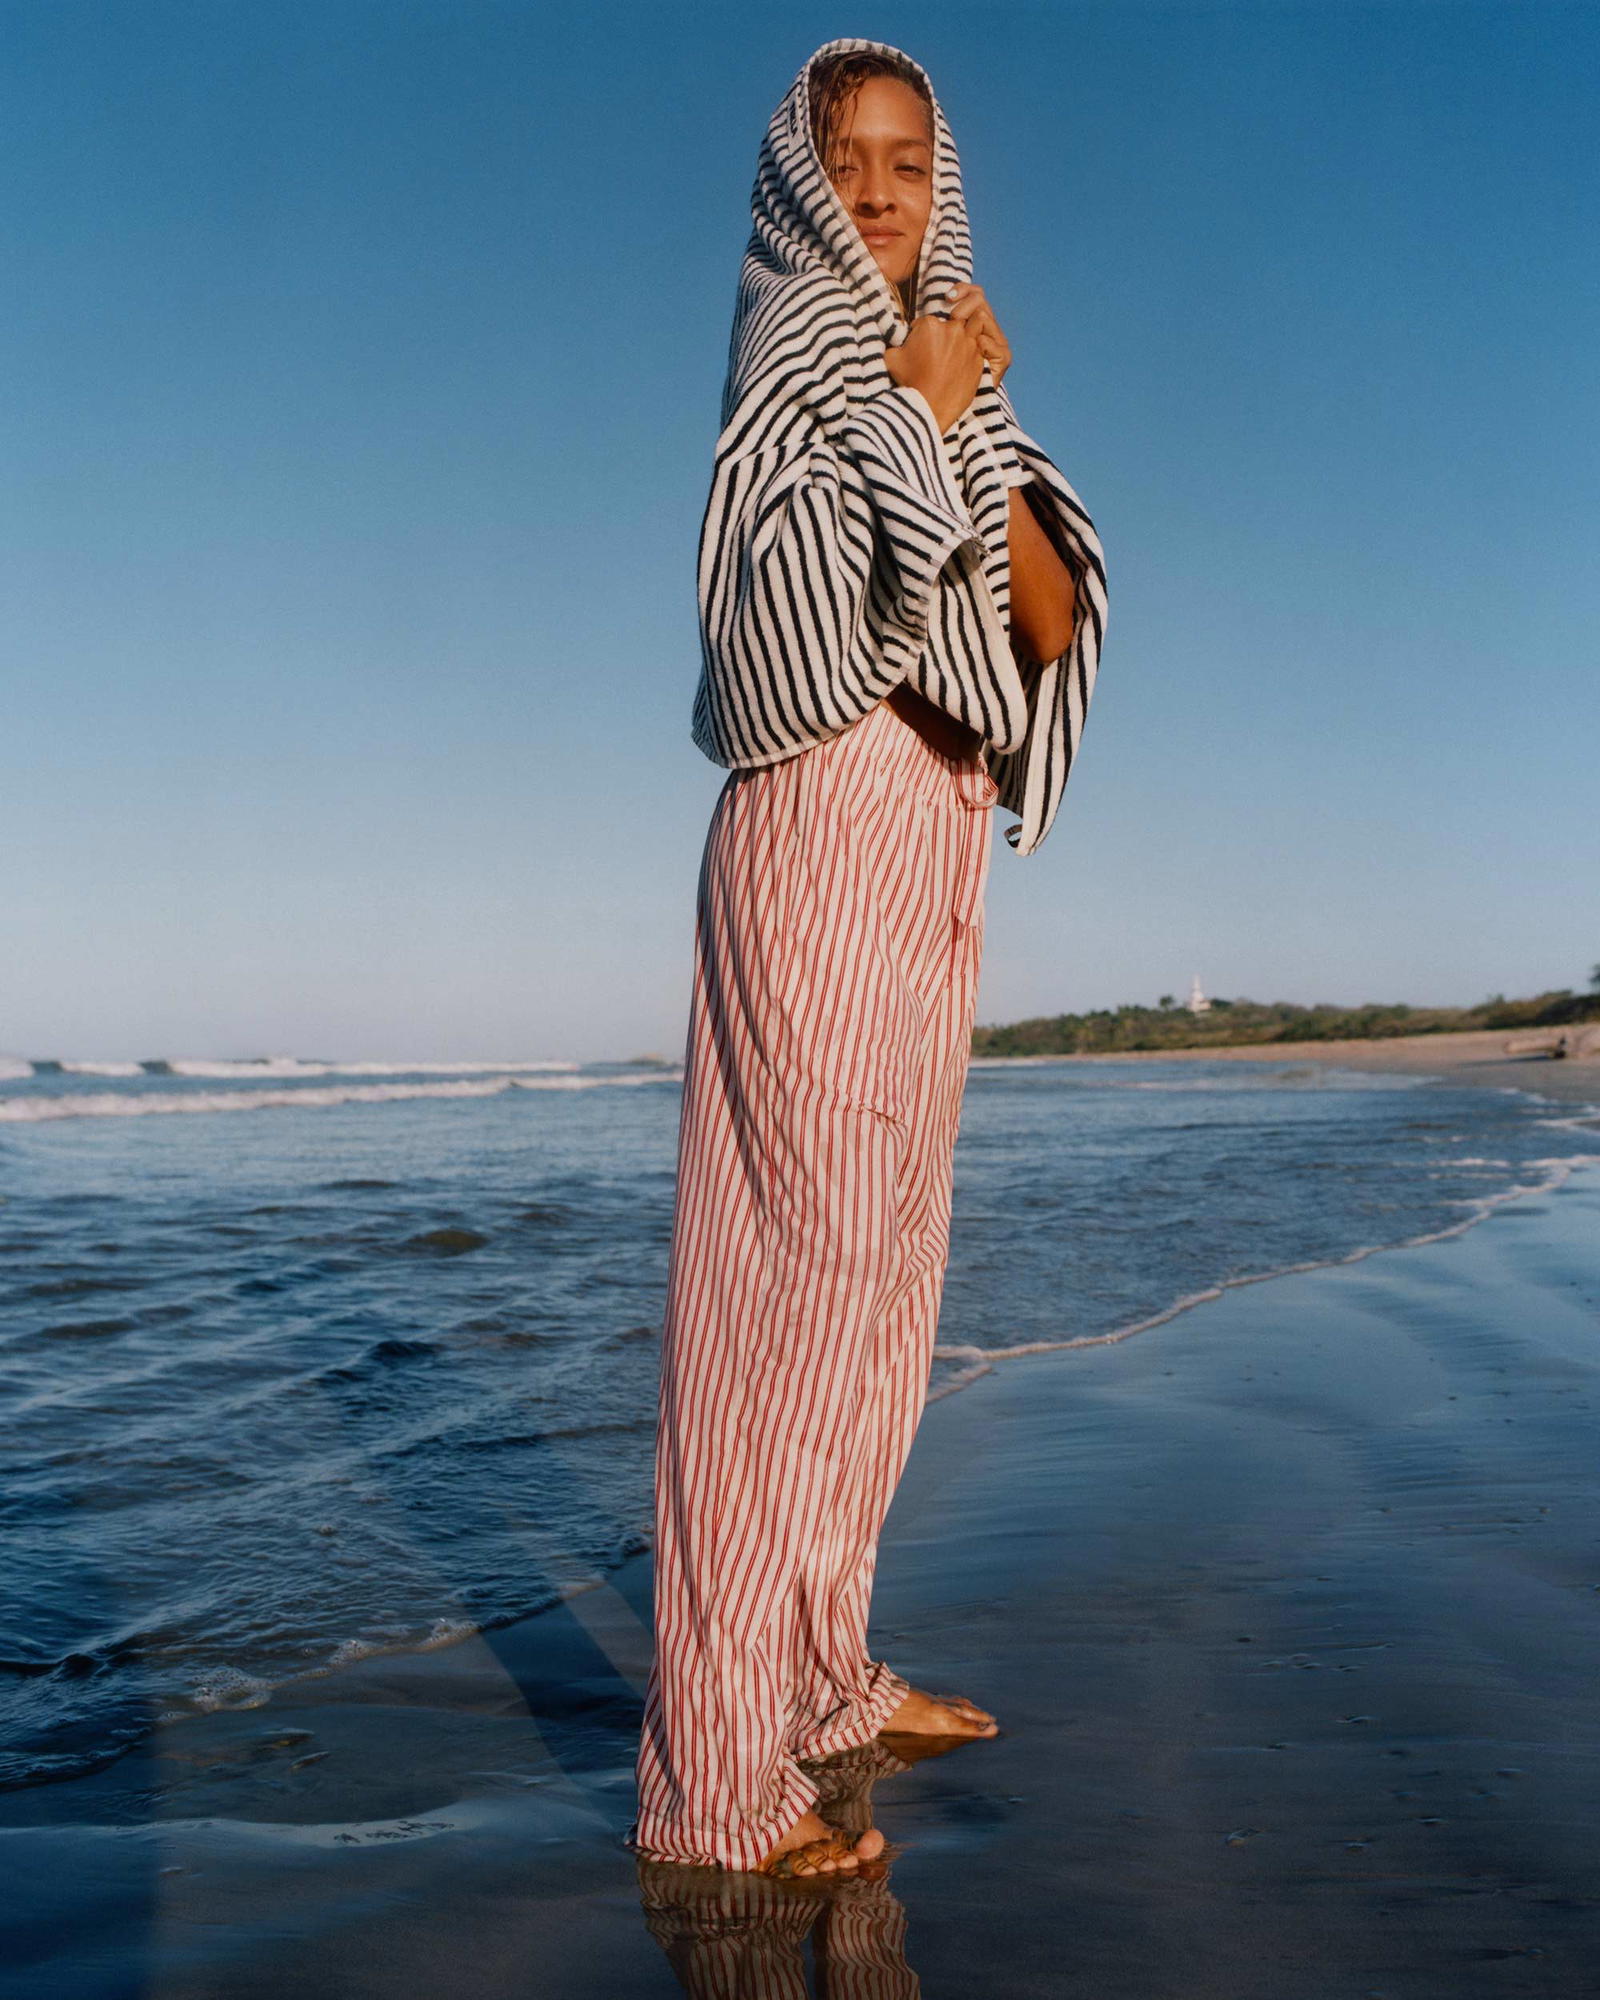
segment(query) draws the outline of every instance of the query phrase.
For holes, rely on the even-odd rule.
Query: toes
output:
[[[949,1711],[981,1728],[995,1725],[995,1717],[964,1696],[937,1696],[936,1700]]]
[[[998,1733],[997,1719],[966,1696],[957,1694],[943,1694],[914,1690],[924,1702],[947,1718],[951,1734],[970,1733],[979,1734]]]
[[[790,1872],[805,1875],[837,1871],[841,1863],[838,1834],[832,1834],[802,1844],[788,1853]]]
[[[853,1842],[848,1833],[836,1828],[826,1835],[785,1850],[757,1871],[771,1875],[808,1877],[831,1873],[854,1873],[862,1861],[875,1861],[885,1847],[884,1837],[878,1829],[870,1828]]]
[[[858,1859],[856,1851],[849,1844],[847,1835],[835,1831],[824,1843],[819,1843],[820,1851],[816,1859],[816,1866],[820,1872],[850,1872],[856,1867]]]

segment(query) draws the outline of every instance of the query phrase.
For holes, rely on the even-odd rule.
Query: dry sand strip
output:
[[[649,1562],[619,1570],[594,1598],[431,1654],[370,1660],[257,1710],[175,1724],[97,1777],[0,1796],[0,1874],[13,1912],[0,1993],[30,2000],[350,2000],[469,1993],[479,2000],[651,2000],[681,1993],[801,2000],[805,1953],[824,1963],[817,1990],[864,2000],[962,1994],[997,2000],[1456,2000],[1592,1994],[1600,1981],[1600,1452],[1600,1169],[1588,1168],[1453,1239],[1234,1291],[1124,1345],[1013,1360],[928,1411],[881,1550],[873,1645],[925,1686],[968,1693],[999,1713],[1003,1735],[885,1775],[874,1804],[894,1847],[888,1880],[840,1890],[636,1867],[625,1851]]]
[[[1600,1103],[1600,1049],[1588,1054],[1588,1044],[1598,1031],[1590,1029],[1582,1059],[1553,1059],[1545,1051],[1558,1043],[1558,1031],[1477,1030],[1393,1038],[1247,1044],[1059,1058],[1022,1058],[1018,1061],[1063,1060],[1078,1062],[1171,1061],[1245,1061],[1283,1064],[1316,1063],[1343,1068],[1446,1076],[1456,1083],[1525,1089],[1566,1102]]]

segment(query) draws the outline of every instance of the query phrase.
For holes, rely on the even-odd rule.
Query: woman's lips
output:
[[[873,246],[879,246],[900,240],[901,232],[862,231],[864,241]]]

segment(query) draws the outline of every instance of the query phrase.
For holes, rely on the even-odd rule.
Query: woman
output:
[[[692,717],[695,743],[731,773],[714,810],[703,862],[663,1346],[656,1476],[656,1648],[639,1755],[639,1811],[628,1840],[642,1857],[772,1873],[850,1872],[882,1851],[881,1833],[832,1833],[815,1811],[820,1789],[803,1765],[893,1732],[951,1737],[993,1735],[995,1720],[965,1698],[928,1695],[866,1652],[867,1617],[879,1533],[924,1403],[948,1247],[952,1163],[981,950],[991,804],[1022,814],[1006,837],[1021,854],[1035,850],[1053,819],[1093,685],[1104,613],[1102,552],[1075,493],[1017,421],[1001,383],[1011,352],[982,290],[970,282],[970,244],[954,144],[924,71],[892,46],[845,37],[810,58],[773,116],[759,160],[699,571],[704,666]]]

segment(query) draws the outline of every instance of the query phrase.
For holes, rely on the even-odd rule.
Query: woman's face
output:
[[[915,275],[921,243],[931,213],[933,150],[929,116],[925,102],[911,86],[893,77],[867,77],[842,109],[833,142],[829,176],[863,240],[890,284],[901,284]]]

